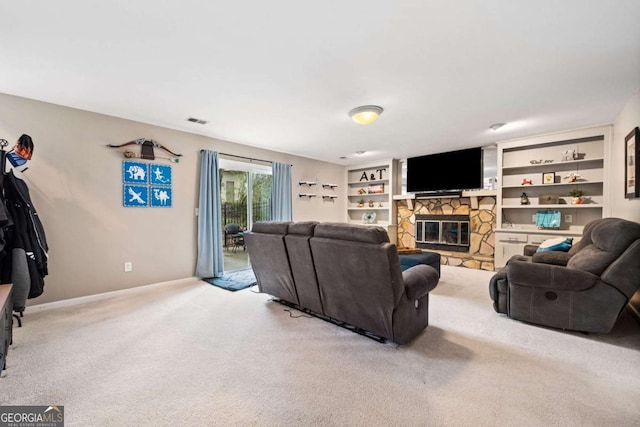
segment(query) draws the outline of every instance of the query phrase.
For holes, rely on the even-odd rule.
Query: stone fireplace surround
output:
[[[441,264],[493,271],[494,267],[496,212],[496,196],[477,196],[478,203],[472,203],[472,197],[450,197],[404,200],[396,200],[398,227],[398,248],[416,249],[416,215],[427,215],[431,216],[444,215],[464,215],[469,217],[470,225],[470,243],[468,252],[461,252],[444,250],[424,249],[433,252],[441,253]]]

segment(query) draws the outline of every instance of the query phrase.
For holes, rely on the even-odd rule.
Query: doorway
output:
[[[222,225],[224,230],[223,241],[224,263],[224,271],[231,271],[244,269],[250,267],[250,261],[244,245],[243,232],[250,229],[255,221],[269,220],[271,216],[271,195],[272,171],[270,166],[259,165],[225,159],[220,159],[220,184]]]

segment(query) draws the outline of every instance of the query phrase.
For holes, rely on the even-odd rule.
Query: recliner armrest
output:
[[[438,283],[439,279],[437,271],[432,267],[424,264],[420,264],[403,271],[403,280],[405,287],[405,293],[410,300],[414,300],[419,299],[426,295],[435,288]]]
[[[532,257],[532,261],[535,263],[540,263],[556,265],[562,266],[566,266],[571,256],[568,252],[556,251],[545,251],[541,252],[536,252]]]
[[[507,271],[508,280],[511,285],[517,285],[541,288],[545,288],[561,290],[580,291],[588,289],[592,287],[599,281],[599,277],[591,273],[582,270],[549,264],[513,260],[508,266]]]

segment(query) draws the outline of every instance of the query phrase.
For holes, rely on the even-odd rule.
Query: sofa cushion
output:
[[[389,237],[386,230],[383,227],[375,226],[353,225],[341,223],[322,223],[315,226],[314,237],[360,242],[377,244],[389,242]]]
[[[278,221],[259,221],[254,223],[252,227],[252,232],[259,233],[270,234],[287,235],[290,223],[291,222]]]
[[[307,221],[305,222],[298,222],[290,223],[288,229],[288,234],[291,234],[307,236],[313,236],[314,230],[318,222],[314,221]]]

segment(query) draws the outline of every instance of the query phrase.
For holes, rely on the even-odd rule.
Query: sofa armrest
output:
[[[432,267],[424,264],[420,264],[403,271],[403,280],[405,287],[405,293],[410,300],[414,300],[419,299],[426,295],[435,288],[438,283],[439,279],[437,271]]]
[[[562,266],[566,266],[571,256],[568,252],[556,251],[544,251],[535,253],[532,257],[532,261],[535,263],[540,263],[556,265]]]
[[[580,291],[588,289],[592,287],[599,281],[599,277],[591,273],[577,269],[554,265],[514,260],[509,263],[507,271],[508,279],[510,285],[515,285],[571,291]]]
[[[532,245],[528,244],[524,246],[523,253],[524,256],[533,256],[536,252],[539,246],[540,245]]]

